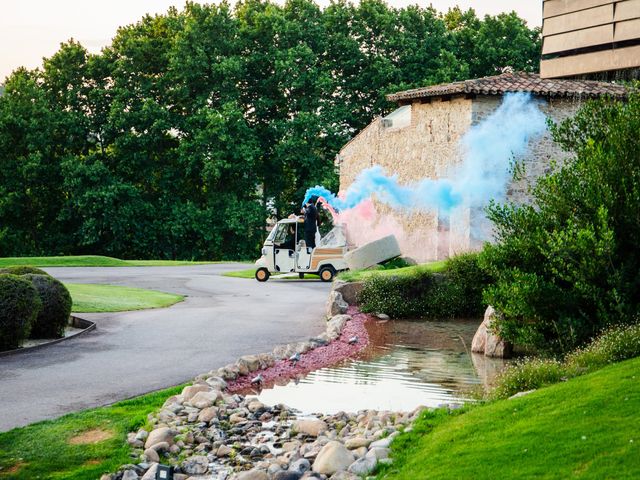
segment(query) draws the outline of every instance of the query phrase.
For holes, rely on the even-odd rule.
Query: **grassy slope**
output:
[[[19,265],[27,265],[39,267],[110,267],[133,266],[167,266],[188,265],[214,263],[215,262],[201,262],[158,260],[123,260],[116,258],[104,256],[94,256],[88,255],[86,256],[37,257],[6,257],[0,258],[0,267],[5,267]]]
[[[344,272],[339,274],[338,278],[348,282],[362,281],[373,275],[401,275],[414,273],[418,270],[426,270],[435,273],[440,272],[444,270],[446,261],[437,261],[429,263],[412,266],[402,268],[383,270],[385,269],[371,269],[351,271]]]
[[[156,291],[137,288],[108,285],[90,284],[78,284],[68,283],[66,285],[70,292],[73,302],[72,312],[112,312],[167,307],[183,300],[184,296]]]
[[[395,465],[379,474],[379,478],[395,480],[442,479],[484,479],[507,478],[530,479],[638,479],[640,475],[640,357],[564,383],[545,388],[519,399],[501,401],[474,408],[461,415],[448,415],[442,412],[428,413],[417,423],[413,432],[403,435],[394,443]]]
[[[0,479],[55,479],[76,480],[97,479],[104,473],[116,471],[119,466],[131,462],[130,450],[126,442],[126,434],[146,424],[147,414],[158,409],[168,397],[180,392],[183,387],[181,386],[149,394],[109,406],[67,415],[55,420],[41,422],[0,434]],[[84,445],[70,445],[68,440],[82,432],[98,428],[113,432],[114,436],[110,439],[94,444]],[[8,473],[17,465],[23,465],[15,471]]]

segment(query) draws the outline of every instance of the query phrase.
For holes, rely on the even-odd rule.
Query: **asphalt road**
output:
[[[197,375],[225,365],[246,354],[266,352],[281,344],[304,340],[324,330],[323,312],[330,285],[315,281],[295,281],[271,280],[266,283],[220,276],[225,271],[247,269],[247,264],[217,264],[185,267],[50,268],[46,271],[65,282],[111,284],[147,288],[187,295],[185,301],[168,308],[132,312],[79,315],[97,322],[96,330],[76,338],[31,352],[0,358],[0,431],[59,416],[71,412],[107,404],[188,381]]]

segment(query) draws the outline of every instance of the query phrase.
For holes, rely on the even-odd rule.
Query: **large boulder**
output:
[[[313,464],[312,468],[314,472],[326,475],[332,475],[337,472],[347,470],[351,464],[355,461],[355,456],[341,443],[337,441],[331,441],[324,446],[320,451]]]
[[[200,475],[206,473],[208,469],[209,462],[207,456],[200,455],[196,455],[188,458],[183,461],[181,465],[182,472],[192,475]]]
[[[173,445],[174,441],[174,437],[176,436],[177,432],[173,430],[168,427],[160,427],[150,432],[146,440],[144,448],[146,449],[150,448],[157,444],[164,442],[168,443],[169,445]]]
[[[305,434],[313,437],[317,437],[322,433],[328,430],[328,425],[324,421],[316,419],[307,419],[305,420],[298,420],[293,423],[292,429],[299,433]]]
[[[329,295],[326,308],[326,315],[328,319],[337,315],[346,313],[348,306],[347,302],[343,298],[342,293],[332,290]]]
[[[357,305],[357,298],[359,294],[363,288],[363,282],[346,282],[339,280],[335,280],[333,290],[341,294],[345,302],[350,305]]]
[[[505,358],[510,358],[512,354],[513,348],[512,344],[501,339],[493,330],[492,325],[498,314],[492,306],[489,306],[485,312],[484,318],[475,335],[472,342],[472,352],[477,353],[482,353],[488,357]]]

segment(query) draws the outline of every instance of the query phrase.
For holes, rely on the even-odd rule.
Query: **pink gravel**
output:
[[[354,356],[365,348],[369,343],[369,336],[364,324],[369,320],[369,316],[360,312],[356,307],[350,306],[347,313],[353,317],[344,327],[339,338],[326,345],[318,347],[302,355],[300,359],[296,364],[286,359],[277,361],[272,367],[254,372],[249,375],[241,376],[234,380],[228,382],[227,391],[231,393],[252,393],[256,389],[251,384],[251,379],[260,374],[263,378],[262,388],[268,388],[277,383],[299,377],[318,369],[327,367]],[[354,336],[358,336],[358,343],[349,345],[348,340]]]

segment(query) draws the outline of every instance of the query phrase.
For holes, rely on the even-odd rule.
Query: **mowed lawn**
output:
[[[457,479],[492,480],[498,478],[521,479],[640,479],[640,358],[636,358],[566,382],[542,389],[521,398],[501,401],[473,408],[466,413],[450,415],[441,410],[434,413],[425,413],[410,433],[400,436],[393,446],[395,465],[378,474],[378,479],[401,480],[440,479]]]
[[[123,464],[131,463],[130,449],[126,441],[127,433],[146,425],[148,414],[159,409],[168,397],[180,392],[184,386],[179,386],[138,397],[109,406],[66,415],[58,419],[41,422],[0,434],[0,479],[30,480],[37,479],[54,479],[77,480],[99,479],[103,473],[114,472]]]
[[[72,312],[114,312],[167,307],[184,300],[184,296],[157,291],[138,288],[109,285],[93,284],[83,284],[65,283],[73,300]]]
[[[107,256],[89,255],[83,256],[24,257],[4,257],[0,258],[0,267],[5,267],[21,265],[27,265],[37,267],[120,267],[143,266],[172,266],[191,265],[215,263],[218,262],[200,262],[184,261],[162,260],[124,260]]]

